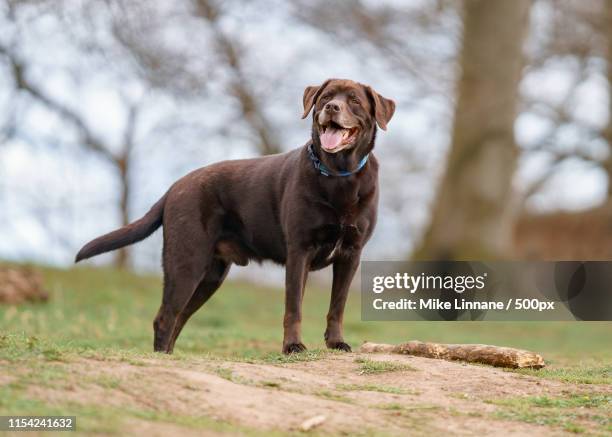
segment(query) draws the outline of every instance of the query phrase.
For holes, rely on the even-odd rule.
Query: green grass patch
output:
[[[235,374],[231,369],[224,367],[216,367],[212,370],[220,377],[229,381],[237,384],[253,386],[258,385],[257,383],[240,375]]]
[[[215,373],[222,378],[227,380],[229,381],[233,381],[234,377],[233,375],[233,371],[230,369],[222,367],[218,367],[215,369]]]
[[[396,403],[389,403],[385,404],[381,404],[377,407],[384,410],[390,410],[394,411],[403,410],[404,408],[402,404]]]
[[[540,407],[571,408],[576,408],[580,407],[589,408],[594,408],[612,406],[612,395],[591,395],[581,394],[583,395],[574,394],[566,398],[551,398],[547,396],[539,396],[528,399],[530,403],[535,406]]]
[[[326,399],[341,402],[348,403],[352,403],[353,401],[349,398],[340,394],[327,390],[320,390],[320,391],[313,393],[317,396]]]
[[[438,410],[442,407],[435,405],[425,404],[407,405],[395,402],[390,403],[382,404],[378,405],[379,409],[393,412],[410,413],[415,411],[434,410]]]
[[[499,405],[517,407],[517,406],[536,407],[571,408],[577,408],[581,407],[588,408],[612,408],[612,395],[602,394],[571,394],[565,397],[534,396],[530,397],[493,400],[488,402]]]
[[[0,306],[0,336],[11,334],[35,339],[34,354],[45,354],[40,345],[49,347],[46,354],[49,360],[64,359],[69,352],[113,355],[127,351],[133,359],[152,351],[152,321],[160,304],[162,284],[161,277],[154,275],[141,275],[104,268],[77,267],[69,270],[41,268],[46,288],[50,293],[50,301],[45,304],[27,304],[20,306]],[[187,324],[176,345],[174,357],[206,356],[235,360],[262,360],[284,364],[300,361],[321,359],[326,354],[323,339],[330,296],[329,287],[309,286],[305,294],[303,316],[303,338],[309,353],[285,357],[280,354],[284,305],[283,290],[245,283],[228,281]],[[480,343],[529,349],[542,354],[553,365],[542,374],[559,368],[588,366],[592,368],[608,366],[606,371],[592,377],[594,381],[609,380],[609,368],[612,357],[609,337],[611,322],[362,322],[359,293],[351,293],[345,313],[345,340],[355,348],[364,341],[398,343],[413,339],[446,343]],[[15,358],[15,352],[31,358],[33,354],[23,347],[1,346],[4,341],[0,338],[0,359]]]
[[[557,427],[573,433],[603,433],[610,431],[612,407],[612,396],[607,394],[571,394],[562,397],[536,396],[506,399],[497,399],[490,402],[501,407],[493,416],[506,420],[512,420]]]
[[[603,365],[595,365],[583,364],[579,366],[571,366],[559,368],[547,368],[538,370],[530,369],[511,370],[514,372],[526,375],[534,376],[557,380],[569,383],[588,384],[608,384],[612,383],[612,365],[607,364]]]
[[[61,347],[46,339],[33,335],[27,336],[23,331],[17,334],[7,333],[0,334],[0,358],[9,362],[24,361],[35,359],[39,359],[47,361],[66,361],[67,357],[63,352]]]
[[[370,384],[340,384],[335,387],[339,390],[350,391],[365,391],[385,393],[400,395],[418,395],[421,393],[417,390],[410,390],[398,387],[390,386],[386,385]]]
[[[289,364],[294,363],[316,361],[338,352],[321,349],[313,349],[315,350],[310,350],[300,353],[294,353],[286,355],[281,353],[270,353],[264,354],[261,358],[251,361],[254,362],[261,362],[269,364]]]
[[[359,374],[377,374],[390,372],[407,371],[415,371],[416,369],[406,364],[391,362],[374,360],[367,358],[359,358],[354,361],[359,364]]]

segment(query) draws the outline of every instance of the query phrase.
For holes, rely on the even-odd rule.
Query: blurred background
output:
[[[398,104],[387,131],[379,134],[375,152],[380,164],[381,195],[378,226],[362,257],[366,260],[449,259],[612,260],[612,98],[612,1],[596,0],[180,0],[0,0],[0,303],[0,344],[0,359],[59,360],[66,354],[150,352],[151,322],[160,303],[161,232],[126,250],[104,255],[72,269],[74,255],[86,241],[140,217],[179,178],[191,170],[222,160],[257,156],[300,148],[309,139],[311,119],[301,120],[303,90],[330,77],[349,78],[366,83]],[[352,294],[344,317],[345,339],[355,347],[365,340],[397,343],[412,339],[450,343],[485,343],[526,348],[542,353],[551,367],[547,375],[575,382],[610,383],[610,322],[362,322],[359,296]],[[266,263],[232,270],[233,277],[188,324],[177,345],[178,354],[250,357],[279,352],[282,335],[284,269]],[[311,275],[304,303],[303,338],[309,348],[321,348],[329,297],[330,268],[317,275]],[[28,384],[20,384],[22,392],[7,394],[22,415]]]
[[[349,78],[372,85],[380,93],[395,100],[398,108],[387,132],[380,134],[375,151],[381,165],[381,201],[377,229],[365,252],[364,259],[612,259],[612,125],[610,92],[612,80],[612,1],[597,0],[466,0],[358,1],[320,0],[187,0],[170,2],[147,0],[0,0],[0,259],[69,267],[78,249],[89,240],[141,216],[183,174],[216,161],[283,152],[303,145],[309,138],[310,119],[300,120],[303,89],[331,77]],[[139,271],[159,271],[161,244],[160,231],[142,244],[91,261]],[[281,280],[283,272],[267,265],[255,271],[259,278]]]

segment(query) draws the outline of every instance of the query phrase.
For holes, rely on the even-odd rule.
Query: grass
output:
[[[258,361],[270,364],[289,364],[293,363],[315,361],[330,355],[341,353],[342,352],[322,349],[315,349],[313,350],[308,350],[302,353],[285,355],[278,352],[267,353],[258,357],[256,353],[253,356],[253,362]]]
[[[408,371],[414,371],[415,369],[408,365],[399,363],[383,361],[374,360],[365,358],[359,358],[354,361],[359,364],[359,374],[376,374],[389,372]]]
[[[378,407],[379,409],[391,411],[399,411],[408,412],[413,411],[432,410],[436,410],[440,408],[439,406],[435,405],[427,405],[427,404],[408,406],[398,403],[388,403],[386,404],[380,404]]]
[[[178,341],[173,356],[162,356],[152,353],[152,322],[161,299],[161,279],[156,276],[140,276],[110,269],[94,269],[85,267],[68,270],[42,268],[46,287],[52,296],[48,304],[29,304],[16,307],[0,305],[0,414],[78,414],[79,429],[108,433],[119,432],[121,420],[132,419],[168,422],[204,429],[225,430],[228,425],[209,418],[193,415],[171,419],[156,411],[126,411],[114,408],[90,408],[66,402],[42,403],[31,396],[28,389],[35,386],[51,386],[70,390],[70,378],[64,378],[68,363],[85,357],[97,360],[119,360],[140,366],[150,356],[176,363],[197,358],[210,360],[211,369],[217,367],[220,375],[232,380],[236,377],[222,367],[221,359],[283,365],[322,359],[336,353],[325,349],[323,338],[326,311],[329,304],[329,290],[309,286],[304,300],[303,341],[310,349],[306,353],[287,356],[280,354],[284,300],[280,290],[239,282],[229,282],[190,320]],[[450,343],[485,343],[529,349],[542,353],[550,366],[541,371],[519,371],[525,374],[574,383],[610,384],[612,355],[611,336],[612,323],[578,322],[361,322],[360,317],[360,299],[356,292],[349,297],[345,319],[345,339],[355,349],[364,341],[396,343],[413,339]],[[408,366],[362,359],[358,364],[360,372],[366,374],[412,370]],[[526,401],[532,411],[570,411],[579,410],[600,411],[604,406],[539,406]],[[367,385],[337,386],[337,390],[359,390],[406,394],[399,388]],[[516,405],[499,405],[509,414],[521,421],[530,411],[523,411]],[[121,381],[107,377],[95,382],[103,387],[116,387]],[[562,426],[583,426],[577,418]],[[342,395],[329,392],[335,397]]]
[[[69,351],[114,352],[144,354],[152,351],[152,322],[161,301],[161,279],[156,276],[139,276],[110,269],[75,268],[71,270],[43,269],[46,285],[53,296],[48,304],[31,304],[18,307],[0,307],[0,334],[21,334],[47,345],[49,354]],[[324,346],[325,315],[329,304],[329,291],[310,287],[305,294],[303,324],[304,343],[311,349],[306,353],[286,357],[280,354],[284,300],[280,290],[239,282],[228,282],[189,322],[178,341],[175,351],[177,357],[193,354],[244,360],[254,359],[279,364],[318,359],[328,353]],[[612,323],[606,322],[361,322],[360,317],[360,301],[358,293],[350,295],[345,316],[345,338],[355,349],[364,341],[395,343],[412,339],[450,343],[487,343],[529,349],[541,353],[553,368],[582,369],[582,377],[589,377],[587,369],[593,369],[594,377],[608,379],[612,353],[610,335]],[[2,356],[20,353],[9,347],[2,350]],[[569,378],[560,374],[547,376]]]
[[[596,393],[586,394],[571,393],[563,397],[536,396],[519,398],[501,399],[489,401],[501,407],[494,415],[502,419],[507,419],[557,427],[573,433],[580,434],[586,433],[590,434],[603,435],[612,431],[612,396],[608,394],[600,394]]]
[[[340,384],[335,387],[339,390],[348,391],[365,391],[385,393],[391,394],[402,395],[417,395],[421,393],[417,390],[409,390],[398,387],[385,385],[369,384]]]
[[[327,390],[321,390],[317,392],[316,391],[315,395],[325,399],[337,401],[342,402],[349,403],[353,402],[349,398],[340,394]]]
[[[404,409],[404,407],[402,404],[396,403],[390,403],[386,404],[383,404],[379,405],[379,408],[385,410],[399,411]]]
[[[566,368],[562,367],[545,368],[540,370],[528,369],[512,370],[517,373],[553,379],[568,383],[595,384],[610,384],[612,379],[612,365],[608,364],[600,364],[602,365],[571,366]]]

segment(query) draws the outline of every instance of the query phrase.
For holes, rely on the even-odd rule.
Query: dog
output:
[[[324,339],[328,348],[350,352],[351,348],[343,339],[343,315],[350,284],[358,267],[362,250],[374,230],[377,218],[378,190],[378,162],[372,153],[378,128],[385,130],[395,111],[395,102],[382,96],[369,86],[346,79],[330,79],[318,86],[307,86],[303,96],[303,119],[313,112],[311,138],[303,147],[285,153],[250,159],[224,161],[195,170],[174,183],[161,199],[141,218],[128,225],[97,238],[85,245],[76,256],[76,262],[141,241],[163,225],[163,300],[154,322],[154,351],[172,353],[176,340],[188,319],[213,295],[223,282],[232,264],[245,265],[251,260],[269,260],[286,266],[286,283],[283,354],[295,353],[307,350],[301,338],[302,300],[308,272],[333,265],[333,283]]]

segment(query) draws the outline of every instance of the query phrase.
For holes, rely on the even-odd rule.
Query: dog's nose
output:
[[[340,105],[334,102],[330,102],[325,105],[325,109],[326,111],[331,113],[336,112],[336,113],[340,111]]]

